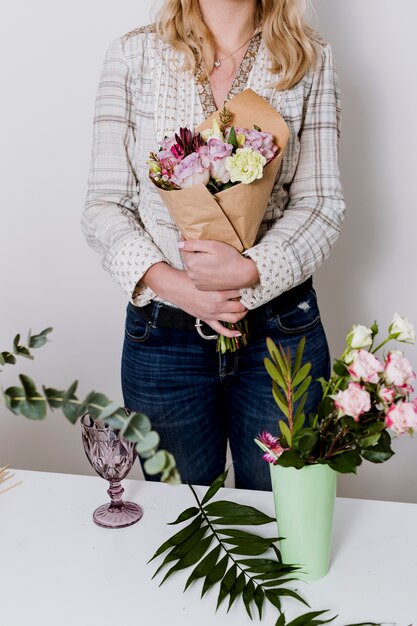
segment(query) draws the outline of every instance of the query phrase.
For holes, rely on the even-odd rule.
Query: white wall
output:
[[[13,335],[55,326],[50,344],[35,353],[35,362],[20,359],[19,368],[6,368],[1,375],[4,389],[15,381],[22,370],[46,385],[65,389],[73,379],[80,379],[80,397],[93,388],[121,401],[119,374],[125,299],[101,267],[97,255],[87,247],[79,225],[84,202],[91,145],[94,98],[105,49],[112,38],[147,22],[151,0],[112,2],[106,0],[60,4],[47,0],[37,3],[25,0],[8,6],[7,20],[3,16],[0,41],[2,97],[0,101],[2,193],[0,263],[2,270],[0,350],[11,349]],[[417,299],[415,286],[417,216],[415,199],[417,127],[417,85],[411,77],[417,53],[413,27],[417,20],[417,7],[413,0],[315,0],[317,26],[333,46],[341,78],[343,105],[343,125],[340,163],[348,209],[342,235],[331,256],[314,278],[333,358],[343,349],[345,335],[353,323],[371,324],[376,317],[383,328],[389,324],[394,310],[406,315],[417,325]],[[79,428],[68,423],[59,412],[51,413],[42,425],[13,415],[1,408],[0,465],[8,463],[17,468],[93,474],[82,449]],[[396,456],[383,466],[362,465],[358,477],[343,476],[339,485],[339,495],[417,502],[417,441],[405,438],[395,443]],[[417,367],[416,347],[404,346],[405,353]],[[139,476],[138,464],[130,476]]]

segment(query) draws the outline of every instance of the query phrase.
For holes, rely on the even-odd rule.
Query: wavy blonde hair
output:
[[[260,27],[271,65],[268,69],[275,74],[280,74],[279,81],[273,86],[279,89],[287,89],[295,85],[318,60],[318,43],[323,41],[317,33],[304,22],[308,6],[308,0],[257,0],[254,21],[255,28]],[[212,33],[204,23],[198,0],[165,0],[156,16],[155,27],[157,36],[163,41],[171,45],[177,50],[183,52],[185,57],[184,69],[193,72],[201,63],[205,73],[200,79],[206,78],[212,71],[215,58],[215,43]]]

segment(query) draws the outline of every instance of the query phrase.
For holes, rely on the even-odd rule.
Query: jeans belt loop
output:
[[[161,302],[154,302],[153,310],[152,313],[152,317],[151,321],[148,322],[152,328],[157,328],[157,322],[159,314],[159,312],[163,305]]]

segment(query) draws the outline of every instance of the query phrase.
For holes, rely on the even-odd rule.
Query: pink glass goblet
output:
[[[110,487],[107,492],[110,497],[110,503],[99,506],[93,513],[93,521],[100,526],[107,528],[118,528],[130,526],[140,520],[143,514],[142,508],[135,503],[122,500],[123,488],[120,483],[128,474],[137,455],[134,442],[127,441],[108,425],[102,422],[93,420],[87,412],[81,419],[82,440],[85,452],[90,463],[99,476],[109,481]]]

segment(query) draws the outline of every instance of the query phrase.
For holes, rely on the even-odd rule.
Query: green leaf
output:
[[[17,415],[22,415],[30,419],[38,420],[45,419],[47,407],[46,399],[37,392],[35,388],[33,389],[29,378],[21,375],[22,384],[24,380],[27,390],[31,391],[31,395],[27,395],[25,389],[13,386],[4,391],[5,404],[11,411]]]
[[[227,613],[236,599],[243,591],[245,587],[246,583],[246,578],[244,572],[241,572],[237,578],[235,583],[229,594],[229,603]]]
[[[229,594],[236,582],[237,574],[237,567],[234,563],[226,573],[221,582],[220,588],[217,601],[216,611],[226,596]]]
[[[250,605],[252,601],[254,598],[255,592],[255,588],[254,584],[252,580],[249,580],[244,589],[242,594],[245,607],[250,619],[252,619],[252,617]]]
[[[325,610],[323,611],[315,611],[307,613],[298,617],[285,626],[313,626],[313,619],[315,624],[321,624],[329,622],[334,620],[338,616],[335,616],[329,620],[324,621],[326,622],[314,620],[318,617],[329,611]]]
[[[268,374],[282,389],[286,390],[286,384],[281,374],[278,370],[275,364],[269,359],[266,356],[264,359],[264,364]]]
[[[220,544],[207,554],[192,572],[187,580],[184,591],[189,587],[192,582],[198,579],[206,576],[212,569],[216,564],[221,550],[221,546]]]
[[[298,405],[293,417],[294,421],[294,427],[297,428],[298,430],[298,426],[296,427],[296,423],[299,419],[303,411],[308,395],[306,392],[302,397]],[[303,415],[301,422],[301,428],[303,427],[305,419]]]
[[[303,413],[299,413],[296,418],[294,418],[293,426],[292,431],[292,439],[294,439],[294,437],[298,431],[299,431],[303,428],[305,420],[305,417]],[[303,398],[304,400],[307,396],[307,393]]]
[[[278,388],[277,382],[273,381],[272,386],[272,393],[275,401],[279,407],[280,409],[287,418],[288,419],[289,418],[289,414],[288,403]]]
[[[143,456],[147,454],[152,453],[156,450],[159,444],[160,439],[159,434],[155,431],[151,431],[145,435],[142,440],[137,443],[136,449],[141,456]]]
[[[255,590],[254,599],[256,605],[258,609],[259,617],[260,621],[262,618],[262,612],[263,604],[265,596],[265,593],[262,588],[258,585]]]
[[[292,450],[285,450],[281,455],[278,460],[278,464],[284,467],[293,467],[297,469],[301,469],[305,464],[305,462],[296,451]]]
[[[279,407],[280,409],[287,418],[288,420],[289,416],[289,413],[288,404],[287,400],[280,391],[276,382],[274,381],[273,380],[272,387],[272,393],[275,401]]]
[[[294,388],[302,382],[306,377],[311,369],[311,362],[305,363],[298,372],[292,382],[292,384],[293,388]]]
[[[217,478],[215,480],[206,492],[206,493],[201,502],[203,506],[210,500],[214,497],[214,495],[218,492],[220,488],[224,487],[224,484],[228,474],[228,469],[224,472]]]
[[[229,559],[229,556],[226,554],[213,568],[207,575],[204,582],[201,594],[201,597],[203,597],[210,587],[211,587],[222,579],[226,570]]]
[[[277,538],[271,539],[267,539],[263,540],[260,538],[257,540],[250,540],[246,542],[243,540],[224,540],[228,543],[239,541],[235,548],[231,549],[230,552],[232,554],[247,555],[257,556],[263,554],[266,550],[270,548],[273,542]]]
[[[146,473],[152,476],[162,473],[167,464],[167,455],[166,451],[159,450],[146,460],[144,464],[144,469]]]
[[[100,413],[100,417],[98,418],[102,421],[104,421],[115,413],[120,409],[120,405],[118,402],[114,401],[115,402],[110,402]]]
[[[273,589],[269,589],[267,593],[271,596],[275,596],[280,597],[284,596],[291,597],[297,600],[305,605],[309,607],[309,604],[296,592],[290,589],[287,589],[279,587],[280,588]]]
[[[307,337],[303,336],[298,345],[295,358],[291,376],[294,377],[294,375],[299,369],[301,365],[303,352],[305,346],[306,338]]]
[[[348,375],[348,365],[346,364],[342,361],[335,359],[335,361],[333,365],[333,370],[336,375],[344,377]]]
[[[16,363],[16,359],[14,355],[7,351],[3,351],[0,355],[0,363],[1,365],[10,364],[14,364]]]
[[[312,380],[312,376],[308,376],[303,382],[294,394],[293,397],[293,402],[295,403],[307,390],[310,385]]]
[[[211,535],[199,541],[195,546],[194,549],[190,551],[181,558],[165,575],[163,579],[160,584],[161,585],[175,572],[188,567],[197,563],[200,559],[205,553],[210,545],[214,537]]]
[[[199,512],[199,509],[195,507],[190,507],[184,511],[179,515],[175,521],[168,523],[168,525],[173,525],[186,521],[191,518],[196,516]]]
[[[285,616],[282,612],[275,625],[276,626],[286,626]]]
[[[53,331],[53,327],[50,327],[45,329],[38,334],[36,335],[31,335],[29,332],[28,343],[29,347],[32,348],[37,348],[41,347],[48,341],[47,336],[49,333]]]
[[[314,448],[317,444],[319,440],[319,432],[314,430],[309,429],[307,432],[307,428],[302,434],[298,440],[298,448],[300,453],[302,457],[306,457],[311,454]]]
[[[283,420],[279,420],[279,424],[280,430],[282,434],[285,438],[287,443],[287,446],[290,447],[292,446],[292,435],[290,430],[288,426]]]
[[[128,440],[134,442],[140,442],[147,434],[151,432],[152,427],[149,418],[145,415],[139,412],[135,412],[130,415],[126,424],[122,431],[122,435]]]
[[[361,459],[359,453],[355,450],[350,450],[337,455],[335,455],[326,461],[331,468],[338,472],[343,473],[356,473],[356,467],[361,464]]]
[[[279,372],[285,380],[289,373],[286,364],[286,359],[283,359],[272,339],[268,337],[266,340],[267,349],[277,368]]]
[[[227,523],[238,525],[261,525],[276,521],[276,520],[253,507],[226,501],[217,501],[207,505],[204,509],[207,514],[211,516],[220,518],[213,521],[214,524],[223,524],[224,522],[219,520],[226,518],[234,521],[228,521]]]
[[[172,547],[180,544],[186,540],[189,537],[199,528],[203,521],[203,516],[199,515],[193,522],[181,530],[176,533],[161,545],[154,554],[148,562],[148,563],[160,555],[168,549]]]
[[[266,591],[265,589],[265,595],[271,604],[280,611],[281,611],[281,603],[279,595],[273,594],[267,589]],[[283,623],[285,625],[285,619]]]
[[[237,138],[234,126],[232,126],[229,133],[227,140],[227,143],[231,144],[235,150],[239,147],[238,146]]]
[[[380,439],[381,433],[375,433],[377,434],[370,435],[361,439],[360,440],[360,444],[362,448],[368,448],[374,446],[378,441]]]

